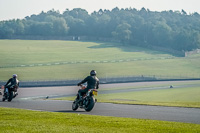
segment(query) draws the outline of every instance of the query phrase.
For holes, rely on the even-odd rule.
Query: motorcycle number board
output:
[[[93,95],[96,95],[97,97],[97,92],[95,91],[93,91]]]

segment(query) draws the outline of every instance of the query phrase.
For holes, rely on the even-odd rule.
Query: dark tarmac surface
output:
[[[71,113],[76,113],[92,115],[112,116],[119,117],[137,118],[142,119],[147,119],[167,121],[183,122],[188,123],[193,123],[200,124],[200,108],[194,108],[172,107],[157,106],[135,105],[112,104],[110,103],[96,103],[94,109],[90,112],[86,112],[82,109],[78,109],[77,111],[72,111],[72,101],[49,100],[51,99],[46,100],[46,96],[49,96],[49,98],[67,96],[73,96],[77,94],[78,88],[77,86],[66,86],[62,87],[52,87],[30,88],[19,88],[19,95],[11,102],[4,102],[0,101],[0,106],[3,107],[20,108],[25,109],[56,112]],[[160,84],[159,85],[170,83],[171,84],[172,82],[168,81],[163,82],[146,82],[134,83],[112,84],[107,84],[101,85],[101,89],[116,87],[129,87],[133,86],[134,87],[139,86],[150,85],[148,86]],[[150,88],[151,89],[168,89],[168,87],[164,88],[163,87],[157,88]],[[102,93],[106,93],[106,90],[99,90],[99,94]],[[136,89],[133,90],[129,89],[128,91],[140,91]],[[175,83],[182,82],[184,81],[173,81]],[[112,93],[114,91],[107,91],[108,93]],[[142,90],[149,89],[149,88],[145,88]],[[2,100],[2,95],[0,97]]]

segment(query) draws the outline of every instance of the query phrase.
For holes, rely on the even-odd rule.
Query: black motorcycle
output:
[[[94,106],[97,101],[94,97],[95,94],[97,96],[98,91],[96,90],[98,89],[89,89],[87,93],[85,95],[84,94],[82,99],[80,102],[79,98],[76,98],[73,103],[72,106],[72,110],[74,110],[74,111],[78,109],[79,107],[84,109],[86,109],[84,110],[88,112],[92,110]],[[80,86],[83,88],[81,89],[85,88],[85,86]]]
[[[4,87],[2,88],[6,89],[4,92],[4,94],[2,100],[3,101],[8,100],[8,102],[11,102],[13,98],[15,98],[18,94],[16,90],[17,90],[17,86],[13,86],[9,88]]]

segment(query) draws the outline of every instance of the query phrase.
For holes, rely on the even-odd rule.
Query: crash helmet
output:
[[[13,74],[13,78],[17,78],[17,74]]]
[[[91,76],[96,76],[96,73],[98,73],[94,70],[93,69],[90,73]]]

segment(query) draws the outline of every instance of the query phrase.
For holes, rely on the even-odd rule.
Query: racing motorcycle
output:
[[[82,96],[82,100],[80,102],[79,98],[76,98],[73,103],[72,106],[72,110],[76,111],[78,108],[81,108],[86,109],[84,110],[88,112],[92,110],[94,106],[97,101],[98,100],[94,98],[94,95],[98,96],[97,95],[98,92],[97,89],[89,89],[87,93]],[[82,85],[81,84],[81,89],[85,89],[87,87]]]
[[[16,86],[11,86],[10,89],[9,89],[4,86],[2,86],[2,89],[6,89],[4,92],[4,94],[2,100],[3,101],[8,100],[8,102],[11,102],[13,98],[14,98],[18,95],[17,90],[18,87]]]

